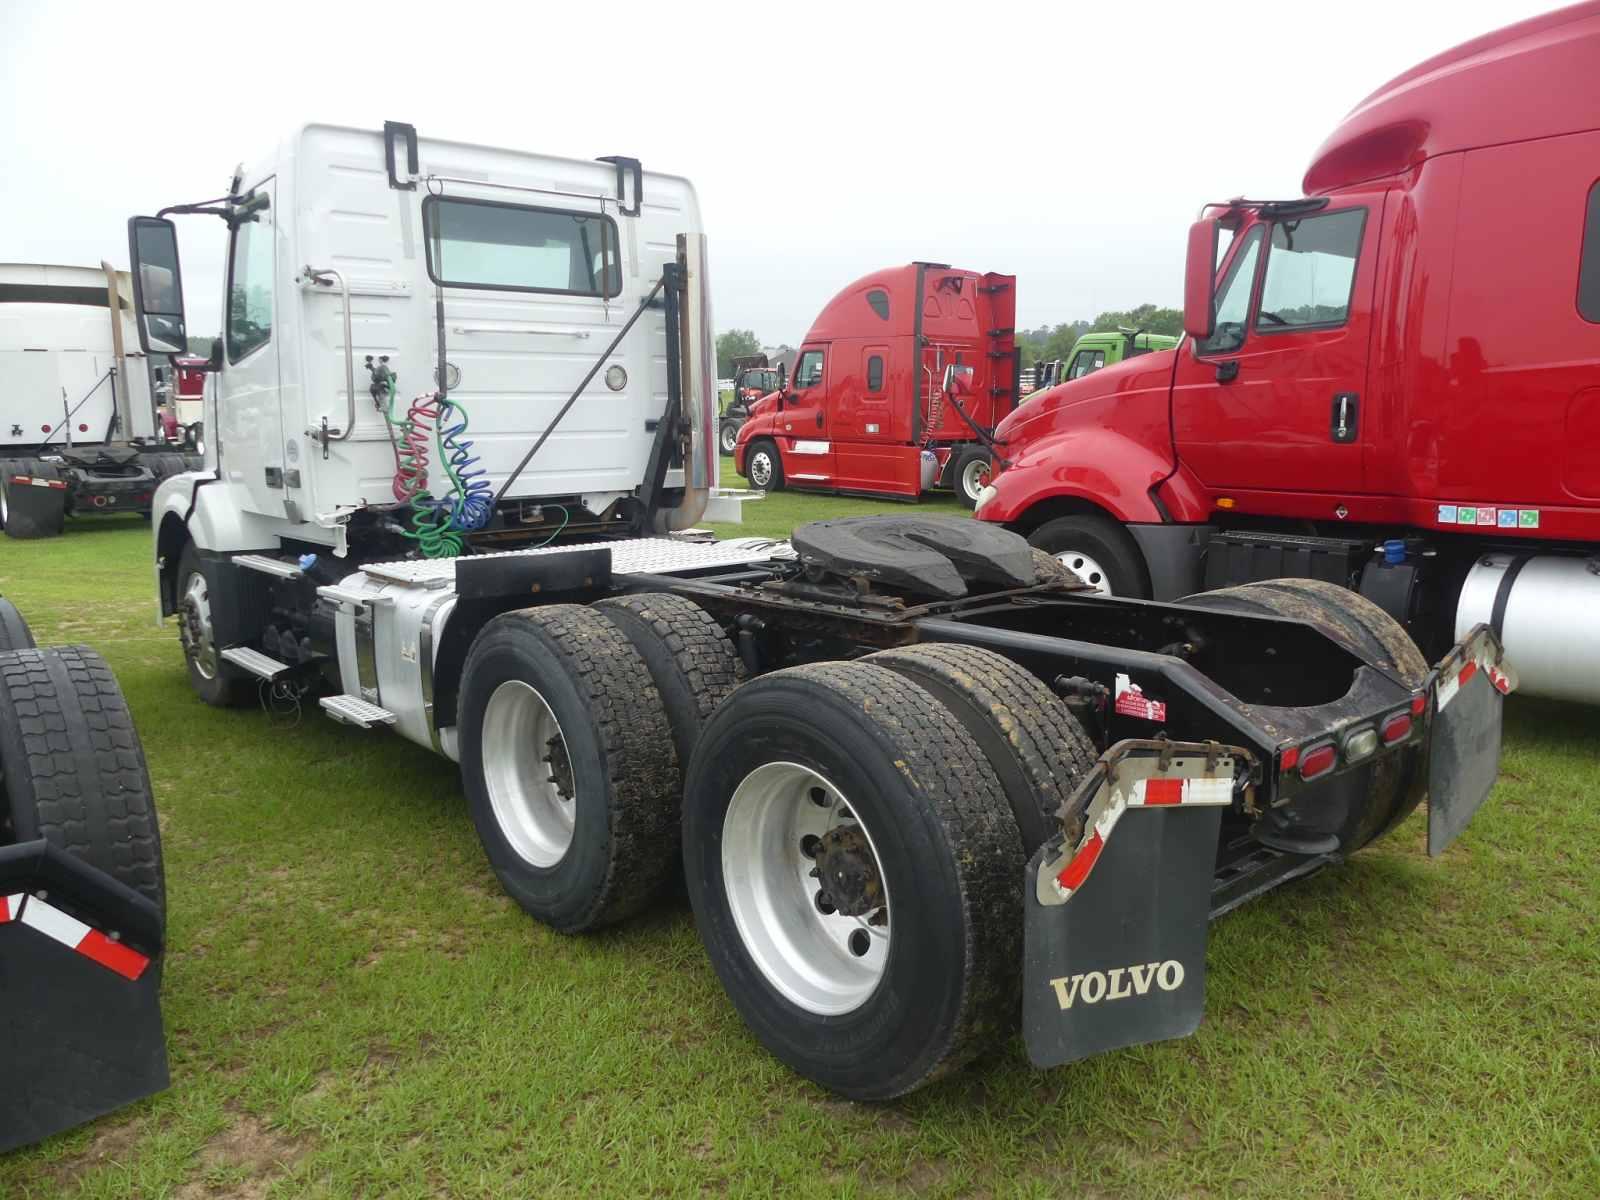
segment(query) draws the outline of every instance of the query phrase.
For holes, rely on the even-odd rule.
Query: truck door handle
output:
[[[1341,444],[1355,442],[1359,426],[1359,394],[1347,392],[1334,394],[1332,404],[1331,423],[1330,427],[1332,440]]]
[[[1237,360],[1229,360],[1217,363],[1215,373],[1218,383],[1227,383],[1233,381],[1239,374],[1239,364]]]
[[[823,412],[819,410],[816,414],[816,424],[820,429],[824,424],[824,416]]]

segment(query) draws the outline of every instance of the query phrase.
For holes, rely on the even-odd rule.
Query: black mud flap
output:
[[[1472,819],[1497,780],[1501,755],[1504,694],[1515,686],[1514,674],[1500,660],[1500,645],[1482,625],[1440,662],[1434,685],[1436,711],[1432,720],[1428,806],[1428,854],[1437,856],[1449,846]]]
[[[157,905],[105,874],[39,840],[0,848],[0,1152],[41,1140],[166,1088],[169,1078],[159,1001],[163,924]]]
[[[1043,1069],[1118,1048],[1187,1036],[1200,1026],[1204,1005],[1207,928],[1222,810],[1219,806],[1127,810],[1105,845],[1092,872],[1063,904],[1042,904],[1036,889],[1043,863],[1061,852],[1059,839],[1040,848],[1028,866],[1025,884],[1024,1037],[1030,1060]]]

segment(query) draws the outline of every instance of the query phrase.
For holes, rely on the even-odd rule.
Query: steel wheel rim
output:
[[[961,483],[966,498],[975,500],[983,487],[987,485],[991,465],[981,460],[973,460],[962,470]]]
[[[1092,594],[1110,597],[1115,594],[1109,583],[1109,578],[1104,569],[1093,557],[1080,551],[1058,551],[1053,555],[1057,560],[1074,572],[1083,582],[1093,589]]]
[[[738,438],[738,429],[729,426],[723,428],[721,436],[721,445],[724,454],[732,454],[736,447]]]
[[[890,947],[889,886],[883,879],[883,906],[862,917],[823,912],[816,901],[823,885],[809,874],[815,864],[801,849],[803,837],[818,837],[837,827],[855,825],[864,835],[881,879],[881,861],[869,830],[836,787],[816,771],[796,763],[772,761],[751,771],[734,790],[723,824],[722,861],[725,894],[743,945],[766,980],[790,1001],[808,1012],[832,1017],[857,1010],[873,995],[886,972]],[[869,923],[881,913],[882,924]]]
[[[482,727],[483,772],[492,810],[499,828],[517,855],[536,867],[549,868],[559,864],[572,844],[577,801],[570,776],[571,767],[564,736],[550,707],[537,690],[521,680],[509,680],[496,687],[486,706]],[[568,778],[560,785],[556,781],[563,768]]]
[[[189,576],[180,606],[180,638],[198,673],[207,680],[216,679],[219,663],[209,605],[208,588],[203,574],[197,571]]]
[[[753,453],[750,460],[750,481],[760,487],[766,487],[772,480],[772,465],[771,460],[767,452],[763,450]]]

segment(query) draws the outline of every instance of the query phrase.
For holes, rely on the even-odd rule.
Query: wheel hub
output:
[[[816,856],[817,874],[827,901],[843,916],[866,916],[884,905],[884,889],[876,860],[865,834],[859,826],[849,825],[832,828],[820,838]]]
[[[209,611],[208,593],[203,576],[197,573],[190,577],[180,604],[178,626],[180,642],[186,656],[203,678],[210,679],[215,677],[219,665]]]

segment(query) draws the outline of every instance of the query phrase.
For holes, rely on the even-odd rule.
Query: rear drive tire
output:
[[[19,475],[58,481],[60,475],[53,465],[34,459],[0,462],[0,520],[6,535],[18,540],[34,540],[58,536],[63,532],[66,510],[66,492],[60,489],[34,489],[32,485],[13,485],[12,478]]]
[[[933,643],[872,654],[862,661],[895,671],[928,691],[950,711],[977,743],[1004,789],[1026,856],[1064,829],[1071,845],[1082,831],[1083,809],[1075,794],[1079,782],[1093,767],[1099,755],[1094,744],[1069,708],[1036,676],[1000,654],[973,647]]]
[[[111,670],[96,652],[82,645],[0,652],[0,771],[3,775],[3,816],[8,827],[2,840],[21,842],[42,838],[148,897],[164,910],[164,883],[159,832],[146,763],[129,710]]]
[[[1420,688],[1428,673],[1427,661],[1404,628],[1384,610],[1355,591],[1322,580],[1286,578],[1237,586],[1185,597],[1179,603],[1224,610],[1267,613],[1307,621],[1365,661],[1391,673],[1409,688]]]
[[[618,921],[646,907],[677,868],[680,806],[677,766],[667,716],[643,659],[617,627],[594,609],[575,605],[552,605],[506,613],[491,620],[474,639],[464,668],[460,710],[461,775],[473,820],[489,862],[506,891],[531,915],[562,932],[580,932]]]
[[[816,1083],[853,1100],[882,1100],[902,1095],[963,1065],[1015,1030],[1020,972],[1023,860],[1019,836],[1003,791],[981,750],[957,720],[924,689],[882,666],[861,662],[802,666],[767,674],[747,684],[712,717],[692,759],[685,796],[684,855],[686,881],[701,938],[728,995],[753,1033],[771,1053]]]
[[[765,491],[781,491],[785,485],[782,461],[775,444],[770,439],[760,439],[751,442],[747,451],[746,462],[746,477],[752,486]]]
[[[970,445],[961,450],[952,468],[951,478],[954,491],[965,507],[970,509],[975,508],[980,493],[990,480],[992,468],[991,454],[988,449],[980,445]]]
[[[1058,518],[1045,522],[1029,535],[1028,542],[1055,557],[1103,595],[1136,598],[1149,598],[1141,554],[1131,536],[1115,521],[1100,515],[1084,514]]]
[[[243,706],[260,694],[250,678],[221,658],[211,611],[209,583],[202,569],[198,552],[192,542],[187,542],[180,554],[177,579],[178,630],[191,688],[207,704],[222,708]]]
[[[36,643],[25,620],[12,602],[0,596],[0,651],[6,651],[35,648]]]
[[[743,675],[742,663],[726,633],[706,611],[687,599],[667,593],[647,593],[603,600],[593,607],[619,628],[643,660],[664,705],[679,766],[679,786],[701,732],[718,705],[738,686]]]
[[[1214,610],[1275,615],[1305,621],[1363,661],[1389,673],[1413,690],[1421,687],[1428,674],[1427,662],[1402,626],[1379,607],[1356,592],[1325,581],[1289,578],[1247,584],[1186,597],[1180,603]],[[1376,840],[1416,808],[1425,792],[1423,752],[1419,745],[1399,755],[1383,755],[1370,767],[1370,774],[1355,791],[1363,798],[1356,819],[1340,832],[1344,852],[1351,853]]]

